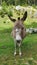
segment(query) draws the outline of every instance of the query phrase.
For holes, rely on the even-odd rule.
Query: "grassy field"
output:
[[[12,37],[11,36],[11,32],[12,28],[14,25],[15,24],[11,22],[7,16],[6,16],[3,18],[0,17],[0,65],[37,65],[37,34],[27,34],[26,38],[24,38],[24,40],[22,42],[22,48],[21,46],[22,50],[23,55],[21,57],[18,55],[14,57],[13,52],[14,54],[14,41]],[[27,28],[32,27],[37,27],[37,23],[34,22],[37,22],[37,19],[33,18],[35,19],[27,18],[24,24],[26,24],[26,26]],[[4,24],[4,22],[5,22],[5,23]]]
[[[23,55],[21,57],[18,55],[14,57],[13,52],[14,54],[14,42],[12,38],[11,37],[10,33],[9,32],[5,32],[1,33],[0,31],[0,65],[37,65],[37,34],[34,34],[30,35],[30,34],[26,36],[27,37],[23,40],[22,45],[22,51]]]

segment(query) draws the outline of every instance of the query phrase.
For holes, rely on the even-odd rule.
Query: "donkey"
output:
[[[9,19],[13,22],[15,23],[15,24],[11,33],[12,36],[14,40],[15,49],[14,52],[14,57],[16,54],[16,48],[17,50],[16,46],[18,45],[19,49],[19,55],[21,56],[22,55],[21,51],[21,47],[22,41],[26,35],[26,28],[25,28],[23,23],[24,21],[25,19],[26,21],[27,16],[27,12],[26,10],[22,18],[18,17],[18,19],[17,20],[12,18],[10,18],[12,17],[8,15]]]

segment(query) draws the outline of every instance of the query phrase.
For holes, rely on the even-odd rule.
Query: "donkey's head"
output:
[[[10,20],[11,20],[15,23],[13,31],[14,31],[13,35],[16,40],[18,41],[22,40],[23,37],[24,39],[25,33],[25,29],[23,23],[25,19],[26,21],[27,15],[27,11],[26,11],[21,19],[19,16],[17,20],[16,19],[12,19],[9,15]]]

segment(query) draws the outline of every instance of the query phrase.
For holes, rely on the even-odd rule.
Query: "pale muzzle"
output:
[[[20,40],[21,42],[22,39],[20,33],[21,33],[21,29],[16,29],[16,40]]]

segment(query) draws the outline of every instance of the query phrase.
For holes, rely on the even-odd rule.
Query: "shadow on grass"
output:
[[[12,30],[12,28],[7,29],[1,30],[0,29],[0,33],[10,33]]]
[[[37,22],[33,22],[33,23],[29,25],[25,24],[26,29],[27,28],[31,28],[29,27],[33,28],[37,28]]]
[[[25,24],[26,29],[27,28],[31,28],[29,27],[33,28],[37,28],[37,23],[33,22],[31,25],[27,25]],[[10,33],[11,32],[13,28],[8,28],[10,29],[6,29],[0,30],[1,33],[8,33],[6,32]]]

